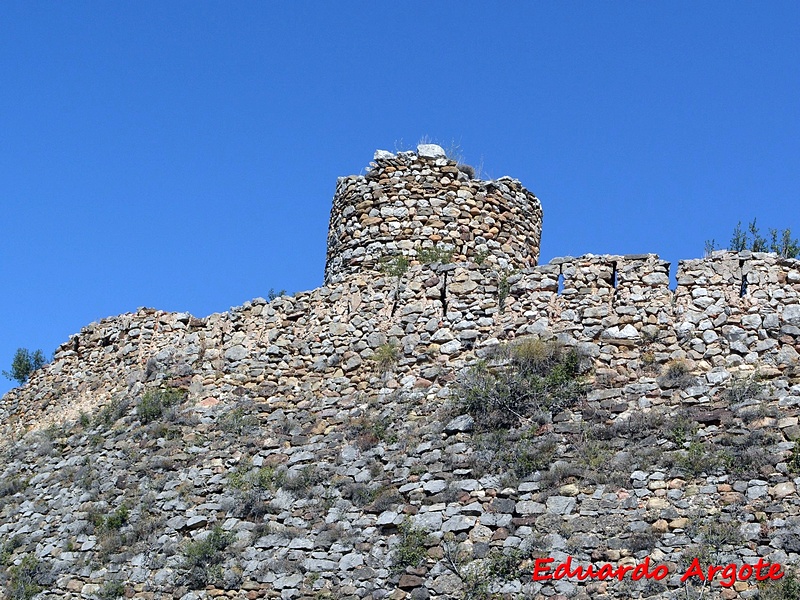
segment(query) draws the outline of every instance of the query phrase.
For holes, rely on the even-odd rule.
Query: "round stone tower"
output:
[[[516,180],[506,177],[490,181],[475,179],[470,168],[447,158],[441,147],[431,144],[418,146],[417,152],[390,153],[378,150],[366,176],[351,176],[339,179],[333,201],[329,229],[324,283],[335,283],[354,273],[378,269],[382,263],[400,254],[413,260],[426,256],[451,255],[451,262],[473,261],[491,263],[504,270],[534,266],[538,261],[543,212],[539,200]]]

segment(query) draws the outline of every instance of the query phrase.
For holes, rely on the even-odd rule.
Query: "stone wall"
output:
[[[471,170],[446,158],[441,148],[434,145],[421,145],[418,151],[395,154],[378,150],[367,176],[352,176],[339,179],[334,197],[329,229],[325,275],[325,284],[336,282],[351,274],[375,268],[381,260],[401,254],[414,260],[421,248],[437,248],[453,252],[454,261],[477,260],[506,270],[534,266],[538,260],[542,221],[540,201],[517,181],[507,177],[494,181],[474,180]]]
[[[29,386],[13,390],[0,400],[0,420],[5,428],[27,426],[39,419],[45,406],[78,410],[86,401],[95,404],[127,390],[132,381],[145,381],[149,367],[169,365],[173,375],[191,380],[193,399],[214,398],[245,382],[255,397],[263,401],[278,393],[290,399],[330,385],[339,391],[344,376],[355,390],[369,371],[369,358],[377,347],[389,341],[401,348],[400,371],[414,372],[428,364],[438,373],[463,368],[483,349],[524,335],[554,335],[591,357],[595,371],[622,381],[638,378],[643,353],[654,353],[660,361],[684,359],[696,370],[746,368],[795,373],[800,327],[800,261],[762,254],[720,252],[708,259],[680,261],[676,290],[669,288],[668,265],[655,255],[566,257],[508,275],[483,264],[414,265],[400,277],[367,272],[316,290],[274,300],[257,299],[231,311],[197,319],[186,313],[173,314],[147,309],[91,324],[57,350],[53,362],[33,375]]]
[[[762,557],[792,569],[800,565],[800,455],[795,448],[800,434],[800,262],[768,254],[723,252],[679,263],[675,289],[670,288],[669,264],[652,255],[562,257],[536,266],[541,218],[538,200],[511,179],[483,183],[423,146],[418,153],[379,154],[368,176],[341,179],[333,206],[325,287],[268,302],[262,298],[206,318],[145,308],[88,325],[55,351],[54,360],[0,400],[0,592],[9,592],[13,570],[35,557],[42,599],[111,597],[109,582],[120,582],[126,596],[144,599],[255,598],[459,598],[475,592],[500,552],[514,562],[504,580],[492,580],[489,590],[513,598],[686,598],[680,565],[710,547],[718,564],[753,562]],[[497,348],[530,337],[557,339],[583,356],[582,372],[589,389],[584,400],[545,419],[538,427],[501,439],[520,451],[501,469],[486,458],[494,438],[473,430],[472,420],[456,413],[461,386],[478,363],[497,367]],[[530,582],[531,558],[536,555],[629,566],[648,559],[671,569],[665,582]],[[216,525],[230,535],[215,564],[202,565],[207,587],[187,565],[188,548],[210,538]],[[408,523],[428,532],[418,565],[395,569]],[[139,410],[148,394],[168,388],[181,390],[186,399],[151,421]],[[706,589],[705,598],[755,598],[760,592],[753,581]],[[454,250],[452,260],[424,264],[418,250],[432,245]],[[517,462],[535,459],[548,443],[554,459],[511,478]],[[380,269],[380,258],[401,254],[412,260],[406,268]],[[677,365],[682,384],[669,374]]]

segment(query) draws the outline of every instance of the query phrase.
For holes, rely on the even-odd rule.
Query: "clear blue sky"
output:
[[[712,237],[725,246],[737,221],[757,217],[762,227],[789,227],[800,235],[800,3],[792,2],[155,2],[27,2],[0,2],[0,317],[0,368],[8,369],[16,347],[41,348],[48,354],[88,322],[145,306],[206,316],[283,287],[290,292],[312,289],[322,284],[328,216],[337,177],[362,172],[376,148],[409,150],[423,137],[460,144],[466,163],[480,164],[489,176],[512,175],[540,197],[544,208],[542,262],[564,254],[656,252],[669,261],[702,256],[704,240]],[[2,378],[0,394],[13,385]]]

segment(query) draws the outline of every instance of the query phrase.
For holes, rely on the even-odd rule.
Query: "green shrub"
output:
[[[146,392],[139,401],[137,405],[137,414],[140,420],[143,424],[147,424],[161,417],[167,409],[182,402],[184,395],[182,391],[172,388],[166,388],[167,389],[150,390]]]
[[[501,312],[503,311],[505,306],[505,302],[510,292],[511,286],[509,280],[511,273],[505,273],[500,276],[498,280],[497,288],[498,302]]]
[[[769,241],[762,236],[756,224],[756,218],[748,225],[747,232],[743,231],[741,221],[736,224],[730,243],[730,250],[740,252],[748,249],[754,252],[773,252],[784,258],[796,258],[800,253],[800,244],[797,239],[792,237],[791,230],[787,228],[780,232],[775,229],[769,229]]]
[[[99,593],[100,600],[116,600],[125,595],[125,585],[119,581],[106,581]]]
[[[400,356],[399,347],[395,344],[390,342],[382,345],[375,349],[371,359],[375,364],[376,369],[381,373],[385,373],[392,370],[399,360]]]
[[[407,257],[400,255],[395,256],[385,256],[380,259],[378,266],[379,271],[389,276],[400,277],[408,270],[410,263],[409,259]]]
[[[750,376],[742,378],[732,378],[729,383],[727,388],[722,395],[722,399],[731,404],[737,404],[746,400],[760,398],[764,393],[767,387],[761,382],[758,373]]]
[[[473,257],[473,261],[478,265],[482,265],[491,254],[487,249],[483,251],[478,251],[474,253]]]
[[[453,261],[454,249],[446,249],[442,247],[436,246],[435,247],[421,248],[417,249],[417,259],[423,264],[427,265],[435,263],[448,264]]]
[[[686,389],[695,383],[695,377],[691,375],[690,369],[686,362],[679,360],[674,360],[667,364],[662,375],[657,381],[660,386],[664,388],[673,388]]]
[[[399,525],[400,542],[395,550],[395,554],[392,571],[397,572],[402,572],[407,567],[417,567],[424,560],[427,555],[427,547],[432,542],[428,534],[424,529],[415,527],[408,518]]]
[[[192,589],[199,589],[216,580],[221,574],[220,564],[224,561],[225,557],[223,552],[235,539],[232,533],[223,531],[220,525],[216,525],[204,539],[200,540],[187,542],[182,548],[183,560],[182,565],[186,579],[186,584]]]
[[[311,464],[305,466],[298,472],[287,478],[283,486],[287,490],[301,496],[311,497],[311,488],[320,483],[324,480],[324,474],[319,470],[315,464]]]
[[[728,462],[727,455],[723,452],[718,451],[713,445],[692,441],[684,454],[678,454],[675,459],[675,465],[690,477],[697,477],[704,473],[710,474],[724,465]]]
[[[691,440],[697,430],[697,423],[689,417],[688,413],[681,411],[665,423],[664,431],[665,437],[678,446],[682,446],[686,442]]]
[[[512,345],[498,351],[497,356],[507,362],[503,367],[491,368],[485,363],[480,363],[467,372],[455,393],[456,403],[460,411],[471,415],[479,429],[491,429],[516,427],[523,419],[536,418],[547,420],[544,415],[554,415],[584,398],[585,390],[579,376],[580,358],[576,350],[567,348],[556,342],[534,339]]]
[[[800,581],[794,572],[787,572],[779,581],[766,581],[758,585],[759,593],[758,599],[762,600],[797,600],[800,596]]]
[[[28,554],[23,559],[20,564],[9,568],[8,596],[9,600],[29,600],[43,589],[37,584],[37,579],[40,570],[40,566],[34,555]]]
[[[28,480],[18,476],[14,476],[4,480],[0,480],[0,498],[13,495],[27,488],[29,483]]]
[[[130,511],[124,502],[122,505],[110,514],[105,517],[102,528],[106,531],[117,531],[123,527],[128,521]]]
[[[20,384],[24,384],[32,373],[46,364],[45,356],[41,350],[37,350],[32,352],[25,348],[18,348],[13,358],[10,372],[2,371],[5,377],[16,381]]]
[[[787,463],[788,468],[789,472],[795,474],[800,473],[800,440],[794,440],[794,446],[790,457]]]
[[[99,411],[95,417],[94,421],[95,425],[107,427],[111,426],[118,420],[124,416],[129,404],[128,398],[114,398]],[[103,441],[98,436],[97,441]]]
[[[258,426],[258,419],[254,416],[245,412],[244,406],[237,406],[225,412],[219,419],[219,425],[222,430],[226,432],[241,435],[247,430]]]
[[[23,541],[20,535],[15,536],[0,543],[0,567],[8,565],[15,550],[23,545]]]

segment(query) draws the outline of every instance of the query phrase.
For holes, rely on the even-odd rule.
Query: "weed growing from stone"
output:
[[[431,542],[429,535],[425,530],[414,526],[410,520],[407,519],[398,526],[399,529],[400,541],[396,548],[392,570],[396,573],[402,572],[407,567],[417,567],[424,560],[427,555],[427,548]]]
[[[787,572],[784,577],[777,581],[768,581],[759,584],[759,600],[795,600],[800,597],[800,581],[794,572]]]
[[[417,258],[423,265],[429,265],[434,263],[445,264],[451,263],[454,255],[454,249],[448,249],[438,246],[423,248],[417,248]]]
[[[400,278],[404,275],[410,266],[410,262],[408,258],[399,254],[398,256],[385,256],[379,260],[378,270],[386,275]]]
[[[725,462],[725,455],[717,450],[715,445],[692,441],[684,453],[680,453],[675,457],[674,464],[687,475],[691,477],[698,477],[704,473],[708,474],[712,473],[723,466]]]
[[[125,585],[119,581],[106,581],[101,589],[98,593],[100,600],[116,600],[125,595]]]
[[[399,349],[397,345],[390,342],[382,345],[375,349],[371,358],[375,365],[376,370],[382,374],[391,371],[399,361],[400,355]]]
[[[487,249],[482,251],[476,251],[473,256],[473,260],[478,266],[482,265],[491,254]]]
[[[142,424],[147,424],[161,417],[167,410],[183,401],[185,394],[180,390],[172,388],[152,390],[146,392],[139,401],[136,408],[138,416]]]
[[[729,383],[727,389],[723,392],[722,397],[728,404],[735,405],[749,399],[757,399],[762,397],[766,390],[766,386],[761,380],[759,375],[757,373],[743,378],[732,378]]]
[[[255,416],[248,414],[243,406],[237,406],[230,409],[221,415],[218,422],[220,427],[223,431],[237,435],[242,435],[247,431],[258,426],[258,420]]]
[[[30,600],[33,596],[42,591],[42,587],[38,584],[37,579],[40,573],[41,566],[34,555],[28,554],[22,560],[20,564],[9,568],[9,578],[7,592],[9,600]]]
[[[23,541],[21,535],[17,535],[0,543],[0,566],[6,566],[10,564],[11,558],[15,550],[23,545]]]
[[[221,576],[221,564],[225,558],[223,551],[234,541],[234,535],[229,532],[224,532],[220,526],[216,525],[209,534],[202,539],[185,543],[182,549],[183,559],[183,568],[187,585],[192,589],[200,589],[213,582]]]
[[[96,415],[93,424],[107,428],[111,426],[124,416],[129,405],[129,399],[118,397],[113,399],[100,410]]]
[[[546,422],[553,415],[579,402],[586,394],[579,376],[580,357],[575,349],[567,348],[556,342],[532,339],[500,349],[495,357],[503,363],[493,368],[486,363],[480,363],[468,371],[456,392],[455,401],[459,410],[472,416],[478,429],[489,430],[514,427],[531,418]]]
[[[659,385],[664,388],[673,388],[686,389],[695,383],[695,378],[692,374],[687,363],[681,360],[674,360],[667,364],[662,375],[657,380]]]

